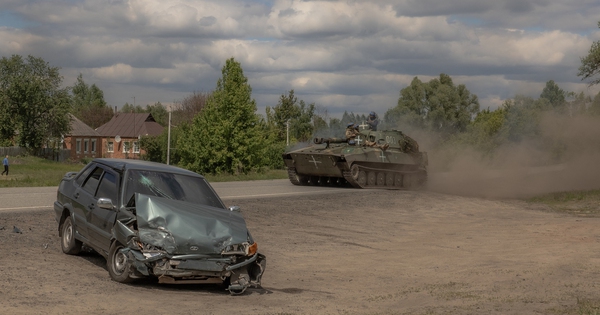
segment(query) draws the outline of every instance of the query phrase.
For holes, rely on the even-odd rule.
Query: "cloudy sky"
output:
[[[443,73],[449,74],[456,84],[465,84],[470,91],[479,96],[482,108],[496,108],[505,99],[521,94],[538,97],[547,81],[554,80],[562,89],[596,95],[598,87],[590,88],[576,76],[581,57],[586,55],[593,41],[600,40],[600,6],[597,0],[373,0],[369,1],[225,0],[0,0],[0,56],[33,55],[61,68],[65,85],[72,85],[80,72],[87,84],[95,84],[103,90],[108,103],[115,107],[134,102],[139,105],[175,102],[194,92],[207,92],[214,89],[226,59],[233,57],[241,64],[251,86],[261,114],[266,106],[275,106],[280,95],[294,89],[297,96],[336,117],[345,110],[359,114],[374,110],[382,114],[397,103],[399,93],[416,75],[424,82]]]

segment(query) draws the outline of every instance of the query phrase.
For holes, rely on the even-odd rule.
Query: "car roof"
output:
[[[174,173],[192,176],[203,177],[203,176],[197,173],[181,168],[174,166],[161,163],[154,162],[141,160],[129,159],[101,158],[96,158],[91,161],[93,162],[105,165],[114,169],[121,170],[126,171],[124,170],[132,169],[147,170],[165,172]]]

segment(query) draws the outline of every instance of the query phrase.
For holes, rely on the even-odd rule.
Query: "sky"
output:
[[[103,90],[108,105],[120,107],[126,103],[144,106],[158,102],[167,105],[179,101],[195,92],[209,92],[215,89],[225,61],[232,57],[240,63],[249,83],[260,114],[264,115],[266,106],[276,106],[281,95],[293,89],[297,97],[307,103],[315,103],[320,114],[339,118],[344,111],[362,115],[375,110],[380,116],[397,104],[400,91],[416,77],[425,82],[444,73],[450,75],[455,84],[463,84],[479,98],[481,109],[495,109],[505,100],[520,94],[538,98],[547,81],[554,80],[561,89],[594,96],[600,91],[599,86],[591,87],[577,75],[581,57],[587,54],[593,42],[600,40],[600,4],[595,0],[375,0],[368,1],[232,0],[0,0],[0,58],[16,55],[41,57],[52,66],[61,68],[65,86],[74,84],[79,73],[87,84],[94,84]]]

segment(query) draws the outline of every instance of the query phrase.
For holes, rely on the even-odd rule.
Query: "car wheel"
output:
[[[82,248],[82,242],[75,238],[75,227],[72,218],[69,216],[65,218],[65,219],[61,227],[61,246],[62,250],[65,254],[76,255],[80,253]]]
[[[116,241],[111,245],[107,259],[107,268],[112,279],[115,281],[122,283],[127,283],[133,280],[130,276],[130,272],[131,266],[126,255],[120,251],[125,247]]]

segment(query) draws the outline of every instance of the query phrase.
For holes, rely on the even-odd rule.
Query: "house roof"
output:
[[[100,135],[99,133],[73,115],[69,114],[71,121],[70,125],[71,127],[71,131],[66,135],[69,136],[92,136],[99,137]]]
[[[147,135],[154,136],[160,135],[163,131],[164,127],[157,123],[150,113],[117,113],[110,121],[95,130],[103,137],[114,137],[118,135],[121,137],[130,138],[136,138],[139,136],[143,136]]]

